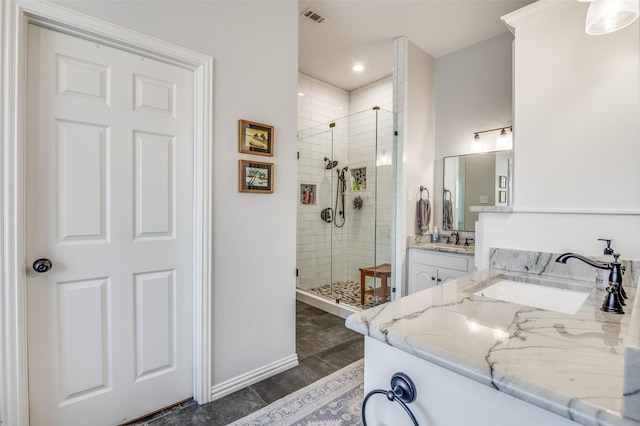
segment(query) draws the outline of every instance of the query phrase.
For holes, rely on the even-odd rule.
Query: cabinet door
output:
[[[408,293],[410,294],[433,287],[437,284],[437,268],[427,265],[416,263],[411,263],[409,269]]]
[[[464,276],[468,274],[468,272],[458,271],[459,270],[454,270],[443,268],[438,268],[437,271],[437,279],[436,277],[437,284],[441,284],[458,278]]]

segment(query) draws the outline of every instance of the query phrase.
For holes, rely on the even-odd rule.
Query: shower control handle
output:
[[[330,207],[326,208],[321,211],[321,219],[326,222],[330,224],[333,220],[333,209]]]

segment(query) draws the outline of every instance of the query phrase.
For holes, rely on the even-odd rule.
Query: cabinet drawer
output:
[[[410,257],[409,261],[425,265],[430,265],[438,267],[467,272],[469,271],[469,263],[472,257],[465,255],[445,254],[443,253],[431,252],[419,249],[410,249]]]

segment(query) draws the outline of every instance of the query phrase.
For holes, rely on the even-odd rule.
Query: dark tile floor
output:
[[[296,301],[296,346],[299,362],[298,366],[257,383],[213,402],[201,406],[187,402],[186,407],[175,410],[169,414],[140,421],[134,425],[165,426],[223,426],[243,417],[295,391],[356,361],[364,356],[364,339],[362,335],[345,328],[343,319],[303,303]]]

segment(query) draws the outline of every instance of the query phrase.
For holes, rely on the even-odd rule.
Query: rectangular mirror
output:
[[[511,205],[512,193],[511,184],[512,162],[512,150],[498,151],[447,157],[444,158],[443,175],[443,230],[475,231],[475,223],[478,218],[478,213],[468,211],[470,206],[506,206]]]

